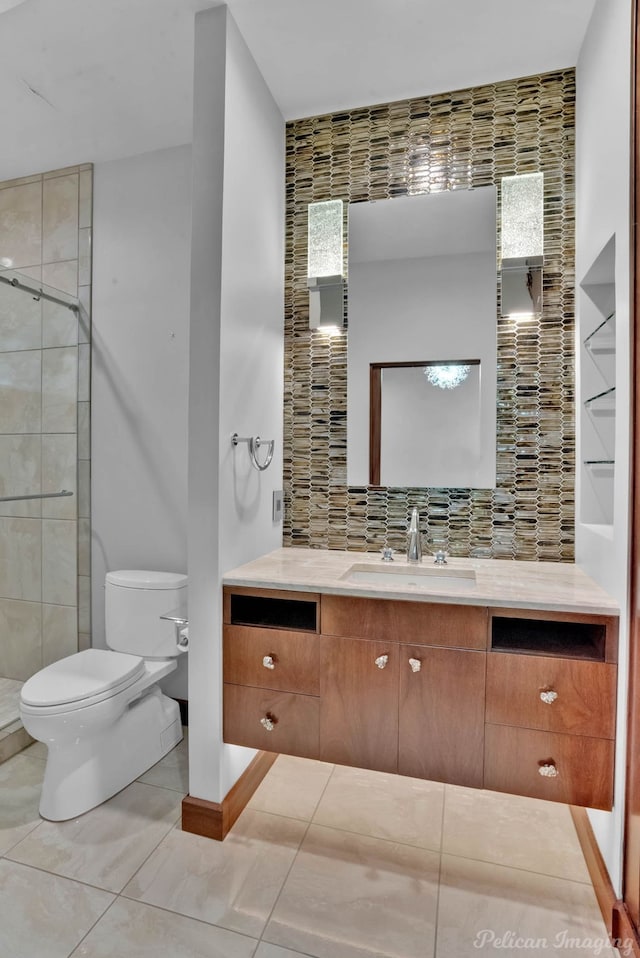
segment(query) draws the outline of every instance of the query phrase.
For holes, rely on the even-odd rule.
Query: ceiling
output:
[[[0,125],[0,180],[82,162],[97,162],[191,142],[193,48],[193,19],[195,11],[220,4],[215,0],[0,0]],[[452,89],[574,65],[595,0],[420,0],[228,0],[228,5],[286,119]]]

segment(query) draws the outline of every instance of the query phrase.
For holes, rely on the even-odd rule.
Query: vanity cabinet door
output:
[[[397,772],[398,728],[398,648],[395,643],[362,641],[353,639],[323,636],[321,652],[320,707],[320,759],[327,762],[390,772]]]
[[[399,755],[398,772],[409,776],[473,787],[483,787],[485,686],[486,657],[485,653],[402,645],[400,649]]]

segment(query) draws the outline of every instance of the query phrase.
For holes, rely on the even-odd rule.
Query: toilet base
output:
[[[99,733],[85,738],[80,735],[74,740],[58,744],[50,741],[39,810],[42,817],[52,821],[64,821],[78,816],[102,803],[130,784],[169,752],[183,737],[178,703],[165,696],[156,685],[141,698],[131,703],[111,726]]]

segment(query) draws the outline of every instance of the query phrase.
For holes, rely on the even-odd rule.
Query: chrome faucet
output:
[[[408,535],[407,548],[407,562],[418,563],[422,561],[422,552],[421,537],[419,525],[419,515],[417,507],[413,507]]]

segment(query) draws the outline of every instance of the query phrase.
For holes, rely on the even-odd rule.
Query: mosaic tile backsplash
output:
[[[574,557],[574,133],[575,73],[567,70],[479,87],[294,121],[287,125],[287,196],[284,447],[285,515],[283,545],[374,552],[386,545],[403,550],[412,506],[420,508],[427,539],[457,555],[481,554],[524,560],[572,561]],[[545,245],[543,315],[526,321],[499,317],[499,276],[497,282],[497,488],[465,489],[347,487],[346,428],[348,332],[333,336],[309,330],[307,287],[307,204],[336,197],[352,203],[417,193],[495,185],[505,176],[543,171]]]

